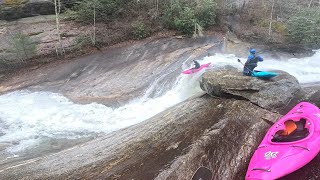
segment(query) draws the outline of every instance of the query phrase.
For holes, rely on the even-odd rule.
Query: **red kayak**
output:
[[[195,69],[189,69],[182,72],[184,74],[191,74],[201,71],[203,69],[208,67],[211,63],[206,63],[208,64],[204,64],[199,67],[201,68]]]

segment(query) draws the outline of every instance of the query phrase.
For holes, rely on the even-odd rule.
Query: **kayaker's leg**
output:
[[[247,76],[251,76],[251,72],[249,67],[247,66],[246,65],[243,69],[243,75]]]
[[[247,72],[248,76],[251,76],[253,71],[255,70],[253,69],[257,66],[255,65],[247,65],[247,66],[243,68],[247,69],[248,73]]]

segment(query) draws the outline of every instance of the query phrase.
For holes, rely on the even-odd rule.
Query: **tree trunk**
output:
[[[59,16],[61,8],[61,1],[59,0],[54,0],[55,9],[56,23],[56,27],[58,39],[58,47],[56,47],[56,51],[58,58],[60,54],[62,56],[64,54],[64,50],[61,39],[60,28]]]
[[[273,13],[275,0],[272,1],[272,6],[270,18],[269,31],[269,37],[271,37],[272,29],[272,27]]]
[[[158,17],[159,11],[159,0],[156,0],[156,17]]]
[[[94,22],[93,27],[93,45],[96,46],[96,2],[95,0],[94,7],[94,13],[93,13],[94,15],[93,22],[94,20],[93,24]]]
[[[313,1],[314,0],[310,0],[308,7],[310,8]]]

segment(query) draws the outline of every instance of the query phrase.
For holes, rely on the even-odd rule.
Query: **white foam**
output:
[[[37,143],[43,138],[47,138],[62,139],[60,138],[74,139],[91,135],[94,133],[106,133],[120,129],[140,122],[151,117],[160,112],[198,93],[203,93],[199,87],[197,79],[200,75],[191,77],[189,76],[183,76],[179,77],[174,88],[166,93],[162,96],[154,99],[147,98],[147,97],[135,100],[122,107],[113,109],[100,104],[94,103],[83,105],[73,103],[63,96],[59,94],[48,92],[40,92],[18,91],[10,93],[0,96],[0,133],[5,134],[0,137],[0,143],[9,143],[13,145],[6,149],[11,153],[19,152],[27,149],[30,147],[38,145]]]
[[[310,57],[300,58],[292,58],[285,60],[281,60],[281,61],[274,59],[265,58],[263,62],[259,62],[256,70],[280,70],[285,71],[297,78],[300,83],[305,83],[320,82],[320,50],[317,50],[315,54]],[[242,71],[243,67],[238,61],[237,63],[237,57],[231,54],[227,55],[223,54],[217,54],[217,55],[204,58],[202,63],[206,63],[211,62],[212,66],[219,67],[223,66],[230,65],[237,68]],[[247,59],[240,58],[244,64],[245,60]]]
[[[296,77],[300,83],[305,83],[320,82],[320,50],[318,50],[312,57],[300,58],[301,59],[296,58],[292,58],[284,61],[278,61],[273,59],[264,61],[264,62],[259,64],[259,69],[276,69],[285,71],[292,75]]]

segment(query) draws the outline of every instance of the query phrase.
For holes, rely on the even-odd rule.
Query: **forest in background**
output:
[[[234,33],[240,38],[246,41],[272,45],[288,46],[288,49],[295,47],[300,47],[312,49],[320,49],[320,0],[309,0],[305,1],[293,0],[179,0],[62,0],[47,0],[48,4],[44,13],[55,14],[57,43],[54,54],[59,58],[64,57],[65,51],[61,39],[64,33],[60,28],[60,21],[74,23],[80,26],[87,26],[91,30],[77,35],[79,36],[73,41],[75,49],[85,49],[93,47],[99,48],[130,39],[143,39],[157,32],[172,30],[180,34],[190,37],[196,37],[204,35],[206,31],[218,27],[224,31],[229,31]],[[22,31],[15,34],[11,34],[11,51],[17,55],[17,61],[24,64],[36,54],[37,44],[26,34]],[[23,9],[28,4],[28,0],[3,0],[0,6],[0,18],[8,20],[19,18],[19,13],[27,12]],[[33,8],[32,11],[38,11]],[[40,14],[41,8],[38,10]],[[34,13],[29,16],[34,16]]]
[[[167,0],[162,1],[156,0],[136,0],[132,1],[118,0],[84,0],[72,8],[66,11],[71,20],[83,23],[91,23],[95,21],[104,22],[119,20],[124,19],[131,21],[133,37],[137,39],[145,38],[153,32],[165,29],[172,29],[187,35],[196,37],[203,34],[203,31],[213,26],[221,26],[222,17],[233,16],[239,16],[236,23],[241,23],[246,25],[245,29],[248,29],[258,34],[271,42],[280,37],[289,43],[293,43],[312,48],[320,48],[320,1],[276,0],[264,0],[260,1],[240,0]]]

